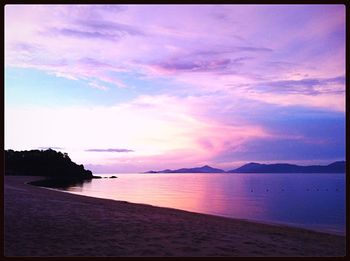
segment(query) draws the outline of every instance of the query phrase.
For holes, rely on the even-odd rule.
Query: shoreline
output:
[[[96,198],[127,202],[133,204],[143,204],[152,206],[156,207],[160,207],[185,211],[193,213],[202,214],[213,216],[223,217],[237,220],[268,225],[295,228],[313,231],[316,232],[334,235],[345,236],[346,234],[345,227],[344,230],[336,229],[328,227],[316,226],[304,226],[297,223],[293,223],[273,221],[257,219],[251,219],[239,217],[234,217],[229,215],[219,214],[207,212],[200,212],[189,209],[185,209],[179,208],[163,205],[164,206],[149,203],[145,202],[136,202],[130,201],[123,199],[123,200],[112,197],[108,197],[84,194],[74,191],[66,190],[71,186],[76,186],[77,183],[84,183],[77,181],[74,182],[70,181],[66,182],[64,187],[60,179],[58,184],[54,182],[47,182],[47,180],[38,180],[40,181],[29,182],[28,184],[37,186],[46,189],[51,189],[62,192],[78,195]],[[228,174],[226,173],[175,173],[176,175],[181,174],[203,174],[207,175],[218,174]],[[99,173],[99,174],[103,178],[108,178],[111,176],[119,175],[112,173],[113,174]],[[136,174],[140,174],[138,173],[118,173],[123,175]],[[160,173],[152,173],[146,175],[150,175],[154,174],[158,175]],[[332,173],[335,174],[345,174],[343,173]],[[271,173],[272,175],[281,173]],[[325,173],[315,173],[318,175]],[[175,174],[173,173],[163,173],[166,174]],[[245,175],[250,173],[241,173]],[[252,174],[260,174],[258,173],[251,173]],[[314,173],[308,173],[311,174],[316,174]]]
[[[4,181],[5,224],[4,239],[5,256],[345,256],[345,236],[338,235],[282,225],[274,225],[205,214],[196,213],[183,210],[91,197],[25,184],[42,178],[25,176],[21,177],[5,176]]]
[[[320,230],[310,228],[306,228],[291,224],[279,223],[270,222],[266,221],[239,218],[229,217],[231,216],[218,215],[206,213],[196,212],[183,209],[159,206],[145,203],[141,203],[133,202],[125,200],[119,200],[101,197],[98,197],[80,194],[75,192],[68,191],[57,188],[34,185],[29,183],[25,183],[28,185],[40,187],[40,188],[60,192],[76,195],[84,197],[88,197],[92,198],[110,200],[118,202],[122,202],[130,204],[149,206],[152,207],[168,209],[182,211],[194,214],[206,215],[208,216],[226,218],[244,222],[247,222],[257,224],[272,226],[286,228],[303,230],[318,233],[330,235],[341,236],[346,236],[346,231],[342,232],[338,231]]]

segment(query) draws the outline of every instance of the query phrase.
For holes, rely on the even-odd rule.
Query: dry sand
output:
[[[82,196],[36,187],[24,183],[35,180],[39,177],[8,177],[4,177],[4,216],[5,220],[4,241],[5,256],[345,256],[345,237],[299,229],[261,224],[226,218],[194,213],[178,210]]]

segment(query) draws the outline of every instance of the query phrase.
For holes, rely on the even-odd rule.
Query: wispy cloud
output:
[[[58,150],[63,150],[66,148],[60,147],[56,147],[52,146],[54,147],[38,147],[38,149],[45,150],[49,149]]]
[[[87,39],[91,39],[106,40],[115,41],[119,39],[120,35],[113,33],[104,33],[93,31],[92,32],[88,31],[74,29],[68,28],[51,28],[47,31],[42,33],[49,36],[56,37],[61,35],[63,36],[80,38]]]
[[[134,152],[134,150],[126,149],[112,149],[108,148],[110,149],[88,149],[84,151],[91,152],[116,152],[120,153],[129,152]]]
[[[175,81],[206,90],[208,84],[211,89],[221,89],[230,84],[236,84],[236,89],[243,83],[253,83],[259,92],[262,81],[273,85],[279,83],[288,85],[284,90],[297,90],[288,86],[299,85],[294,75],[302,73],[310,79],[304,79],[306,89],[308,80],[312,90],[312,80],[322,77],[331,78],[344,73],[333,68],[344,68],[342,60],[334,58],[345,54],[345,48],[334,38],[329,37],[332,33],[341,35],[345,28],[340,6],[323,7],[283,6],[272,7],[264,6],[203,6],[199,8],[194,6],[108,6],[100,5],[58,6],[30,6],[26,7],[7,6],[5,13],[6,27],[6,65],[37,68],[59,76],[77,80],[86,80],[89,87],[106,90],[109,84],[127,88],[127,84],[117,77],[109,79],[114,72],[138,74],[137,77],[162,78],[171,75]],[[299,19],[303,22],[303,29],[296,28],[293,21]],[[332,19],[327,23],[321,19],[325,11]],[[280,12],[287,14],[285,19],[270,14]],[[270,90],[272,95],[276,92],[275,88],[267,86],[265,91]],[[300,90],[307,95],[313,95],[313,91]],[[26,25],[17,17],[26,17]],[[322,22],[322,26],[315,27],[316,22]],[[321,58],[327,66],[320,66]],[[159,14],[153,17],[148,15],[155,12]],[[216,32],[214,37],[208,32]],[[18,48],[24,52],[18,54]],[[294,32],[286,35],[285,31]],[[327,67],[332,64],[332,71]],[[268,29],[269,37],[265,35]],[[24,43],[24,38],[29,40]],[[314,46],[315,50],[308,47]]]
[[[271,52],[274,50],[270,48],[258,47],[241,46],[240,47],[236,47],[237,50],[241,51],[258,52]]]
[[[103,90],[105,91],[109,89],[109,88],[103,85],[99,84],[95,82],[90,82],[89,85],[90,86],[96,89]]]
[[[111,107],[97,107],[91,108],[87,107],[47,108],[19,108],[6,110],[6,138],[9,143],[21,136],[23,146],[30,146],[31,142],[36,140],[59,142],[76,149],[70,153],[80,161],[82,155],[76,151],[80,148],[87,153],[98,152],[114,152],[123,154],[123,159],[129,155],[136,159],[142,159],[154,162],[162,155],[179,159],[180,155],[174,155],[181,151],[183,155],[191,155],[192,161],[205,161],[220,152],[229,144],[240,144],[254,137],[262,137],[270,135],[262,127],[250,122],[225,122],[219,119],[215,119],[208,113],[212,108],[209,101],[205,101],[201,98],[183,99],[172,96],[142,96],[130,102]],[[90,162],[102,160],[96,155]],[[87,140],[92,148],[84,149]],[[23,126],[26,126],[30,122],[25,133],[22,132]],[[67,126],[71,128],[62,130],[59,126]],[[43,127],[39,122],[47,122]],[[119,147],[107,148],[111,145]],[[8,132],[11,128],[16,131]],[[15,120],[22,117],[21,121]]]
[[[212,60],[207,60],[189,61],[183,60],[185,61],[171,61],[165,62],[158,64],[155,65],[155,68],[161,71],[166,72],[172,73],[181,72],[204,72],[211,71],[226,70],[230,63],[230,59],[214,59]]]
[[[284,80],[260,83],[258,86],[253,86],[251,88],[261,92],[278,93],[293,93],[309,95],[316,95],[322,93],[345,93],[344,84],[345,86],[345,76],[337,76],[339,77],[325,78],[305,78],[297,80]]]
[[[99,20],[90,19],[88,20],[77,20],[77,23],[84,27],[91,29],[94,31],[113,33],[120,36],[120,37],[128,35],[136,35],[143,36],[146,34],[136,27],[111,21]]]
[[[42,48],[42,46],[37,44],[31,44],[24,42],[16,42],[18,43],[14,43],[12,47],[13,49],[19,52],[31,52],[31,53],[40,51]]]

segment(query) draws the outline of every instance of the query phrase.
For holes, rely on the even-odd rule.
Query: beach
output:
[[[296,228],[263,224],[228,218],[195,213],[179,210],[83,196],[33,186],[26,183],[31,181],[40,180],[40,177],[20,176],[22,177],[4,176],[4,256],[345,256],[345,237]]]

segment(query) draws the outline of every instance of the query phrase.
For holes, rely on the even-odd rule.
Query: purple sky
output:
[[[19,150],[51,147],[68,153],[74,161],[81,163],[95,172],[128,172],[199,166],[207,164],[217,168],[231,169],[247,162],[285,162],[301,164],[327,164],[345,158],[345,6],[339,5],[98,5],[5,5],[5,148]]]

